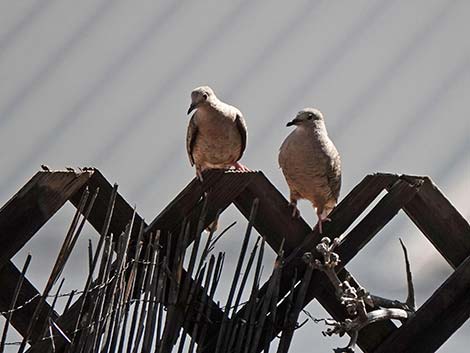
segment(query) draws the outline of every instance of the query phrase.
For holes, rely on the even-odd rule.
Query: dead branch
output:
[[[341,260],[334,250],[340,243],[338,237],[331,242],[330,238],[324,237],[316,247],[316,251],[322,255],[324,261],[315,260],[314,265],[315,269],[324,272],[334,286],[337,297],[345,308],[350,318],[340,322],[333,320],[324,320],[327,326],[332,326],[322,333],[326,336],[331,336],[336,334],[342,337],[346,332],[351,336],[350,341],[346,347],[334,349],[334,353],[349,353],[354,352],[360,330],[369,325],[379,321],[393,319],[402,321],[406,320],[413,315],[415,308],[414,290],[409,261],[407,254],[406,248],[401,240],[400,241],[404,252],[406,267],[408,294],[405,304],[396,300],[392,300],[372,295],[364,288],[359,285],[355,287],[350,284],[348,280],[341,281],[338,276],[335,269]],[[313,255],[310,253],[304,253],[303,260],[308,263]],[[367,307],[374,309],[368,312]]]

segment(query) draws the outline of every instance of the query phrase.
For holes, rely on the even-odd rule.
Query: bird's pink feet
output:
[[[292,207],[292,218],[300,218],[300,211],[297,206],[297,203],[291,201],[289,204],[290,207]]]
[[[326,222],[331,222],[331,219],[327,217],[323,218],[320,216],[319,215],[317,225],[314,227],[318,227],[319,233],[319,234],[323,234],[323,223]]]
[[[197,168],[196,171],[196,175],[200,181],[201,182],[203,182],[202,170],[201,170]]]
[[[236,169],[234,170],[245,172],[250,172],[251,170],[247,167],[238,162],[237,162],[233,164],[233,167]]]

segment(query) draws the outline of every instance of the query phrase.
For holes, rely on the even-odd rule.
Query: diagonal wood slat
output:
[[[69,171],[50,172],[40,171],[29,180],[0,210],[0,268],[20,250],[26,243],[64,204],[74,193],[88,181],[92,173],[87,171],[83,172],[67,172]]]
[[[435,352],[470,316],[470,256],[468,256],[455,271],[434,293],[419,309],[412,318],[405,323],[385,341],[379,347],[374,353],[393,353],[397,352],[410,353],[414,352],[427,353]]]
[[[285,236],[285,249],[288,254],[295,249],[297,254],[302,254],[307,251],[311,251],[321,238],[317,231],[311,232],[310,227],[301,219],[292,219],[287,201],[261,173],[234,202],[237,207],[245,216],[248,216],[252,201],[257,197],[261,200],[258,215],[255,220],[254,225],[260,234],[266,236],[267,241],[273,249],[277,250]],[[391,174],[377,174],[366,176],[345,198],[332,213],[330,217],[333,221],[326,224],[325,233],[330,234],[333,238],[342,234],[382,191],[398,181],[398,176]],[[344,308],[338,303],[334,295],[325,295],[319,298],[326,305],[331,308],[330,313],[334,316],[340,318],[338,313],[344,312]],[[283,278],[281,281],[280,298],[290,289],[290,280],[292,272],[283,270]],[[381,330],[382,334],[376,333],[379,338],[388,335],[395,326],[389,323],[375,325],[377,330]],[[361,338],[360,343],[363,347],[377,345],[377,342],[367,343],[367,337]],[[304,306],[313,299],[314,291],[310,289]],[[260,290],[260,297],[264,294],[270,282],[266,282]],[[243,317],[243,308],[236,316]],[[299,270],[298,263],[291,267]],[[398,210],[390,212],[395,215]],[[286,309],[281,306],[278,310]],[[318,283],[313,279],[311,283]],[[317,292],[320,296],[324,292]],[[313,284],[309,288],[315,288]],[[398,209],[404,204],[401,203]]]
[[[19,307],[25,302],[30,302],[20,309],[14,312],[11,321],[12,326],[23,336],[25,336],[28,329],[29,323],[36,307],[39,301],[39,293],[27,278],[24,278],[21,290],[17,302]],[[0,312],[6,312],[10,307],[11,300],[12,300],[16,285],[21,275],[21,271],[9,260],[0,270],[0,282],[1,286],[0,295]],[[47,302],[45,302],[39,314],[39,320],[43,320],[50,311],[51,313],[51,308]],[[31,333],[32,339],[36,339],[40,333],[37,329]],[[50,317],[55,320],[59,316],[53,311]]]
[[[160,213],[150,225],[146,226],[145,235],[147,236],[158,229],[164,229],[170,232],[177,232],[184,217],[189,217],[194,227],[201,210],[201,198],[204,193],[208,194],[211,200],[206,222],[208,224],[213,220],[217,212],[226,208],[238,194],[242,192],[255,173],[242,173],[214,171],[206,174],[202,185],[196,178]],[[104,222],[107,205],[113,187],[99,171],[93,170],[92,175],[88,182],[84,185],[69,199],[77,208],[82,193],[87,186],[92,192],[98,187],[100,191],[94,205],[94,212],[90,213],[89,222],[100,233]],[[133,208],[118,194],[110,228],[110,232],[116,236],[122,233],[133,214]],[[65,314],[55,320],[65,332],[70,332],[75,326],[81,299],[80,297]],[[215,303],[209,302],[213,316],[217,320],[223,314]],[[135,217],[135,224],[131,237],[135,240],[137,236],[138,227],[142,219],[137,213]],[[48,342],[41,342],[29,351],[34,352],[43,348]],[[187,320],[187,332],[192,332],[193,320]],[[18,320],[24,322],[28,320],[27,316],[18,315]],[[197,296],[203,294],[202,287],[196,291]],[[37,291],[32,287],[29,292],[36,296]],[[57,345],[66,343],[59,338]],[[182,277],[187,276],[184,271]]]
[[[250,172],[246,173],[227,171],[214,170],[205,173],[202,185],[197,179],[193,180],[150,224],[145,230],[146,233],[154,232],[158,229],[169,231],[171,233],[175,233],[179,232],[183,219],[188,218],[191,222],[191,226],[196,226],[196,219],[198,219],[203,203],[202,197],[205,193],[209,200],[205,225],[209,225],[214,219],[218,210],[222,211],[232,203],[235,198],[245,191],[245,189],[259,172]],[[194,232],[189,233],[194,237]],[[181,212],[182,208],[186,212]],[[191,195],[186,195],[187,192]]]
[[[345,237],[341,244],[336,250],[341,259],[341,263],[337,270],[339,270],[353,258],[384,226],[394,218],[397,214],[416,194],[420,188],[420,184],[411,184],[402,180],[398,180],[390,189],[387,195],[384,196],[377,204]]]
[[[342,261],[338,269],[339,278],[344,278],[347,272],[344,267],[402,208],[456,271],[417,312],[416,316],[399,329],[390,321],[380,321],[361,330],[358,342],[363,351],[376,353],[421,351],[412,337],[424,337],[428,331],[433,333],[423,352],[430,352],[438,348],[470,315],[470,301],[466,295],[470,289],[470,226],[433,183],[429,178],[378,173],[366,176],[341,202],[330,215],[332,221],[325,224],[324,233],[333,239],[343,234],[342,242],[336,250]],[[253,225],[276,252],[283,241],[287,259],[283,271],[279,291],[280,299],[289,291],[294,268],[300,278],[306,266],[299,261],[299,256],[308,251],[312,252],[322,236],[302,219],[292,219],[288,202],[261,172],[241,172],[214,170],[204,173],[204,182],[193,179],[149,225],[145,225],[144,242],[159,229],[164,234],[177,236],[184,220],[188,220],[191,226],[188,247],[194,239],[204,200],[208,200],[204,226],[210,225],[217,214],[233,203],[248,219],[254,199],[259,199],[259,209]],[[98,170],[89,169],[78,173],[70,171],[38,172],[0,211],[0,245],[7,244],[0,252],[0,311],[7,311],[20,272],[9,260],[68,199],[77,207],[82,193],[87,186],[92,191],[100,189],[93,211],[88,220],[99,233],[102,229],[108,203],[113,187]],[[316,271],[309,285],[303,306],[316,298],[337,321],[347,318],[344,308],[337,300],[333,288],[324,274]],[[110,230],[116,238],[123,232],[133,213],[133,208],[118,194]],[[66,333],[74,328],[82,296],[61,317],[53,313],[52,318]],[[23,335],[35,306],[34,301],[13,316],[12,325]],[[182,306],[173,311],[172,330],[178,330],[184,325],[187,332],[192,332],[192,326],[196,320],[183,320],[185,310]],[[222,312],[213,301],[209,302],[211,316],[202,318],[207,323],[211,323],[211,329],[218,333]],[[39,293],[26,279],[18,302],[23,302]],[[388,191],[360,222],[344,236],[350,226],[384,190]],[[136,240],[142,218],[137,214],[131,234],[131,242]],[[38,342],[29,352],[40,352],[49,350],[48,342]],[[281,320],[287,308],[284,301],[277,308],[277,320]],[[200,286],[196,291],[199,302],[208,300]],[[270,334],[272,339],[278,333],[282,323],[278,322]],[[269,284],[269,279],[259,291],[259,298],[263,297]],[[188,279],[191,287],[194,281],[185,270],[180,277]],[[247,308],[241,308],[233,320],[238,320]],[[212,352],[214,347],[209,342],[203,352]],[[66,341],[56,340],[56,349],[60,349]],[[260,342],[266,341],[264,332]],[[12,286],[2,286],[8,281]],[[163,252],[168,244],[163,243]],[[42,312],[47,312],[47,305]]]
[[[242,173],[215,171],[211,173],[205,174],[204,184],[195,179],[157,216],[151,224],[145,227],[144,237],[161,229],[177,235],[184,217],[188,217],[193,227],[193,236],[202,205],[201,197],[206,192],[210,198],[209,207],[207,214],[206,225],[211,223],[219,209],[225,209],[239,193],[241,193],[251,180],[254,173]],[[104,221],[106,205],[112,190],[112,186],[101,173],[97,172],[90,180],[88,187],[92,190],[99,187],[100,192],[95,203],[96,212],[92,212],[89,221],[96,230],[100,230]],[[115,208],[110,228],[110,232],[114,234],[121,234],[132,215],[133,209],[119,194],[116,199]],[[66,331],[75,327],[75,316],[68,314],[58,320],[58,321]],[[213,316],[217,320],[222,316],[222,312],[215,303],[209,302]],[[132,235],[135,240],[137,236],[137,228],[143,218],[136,214],[135,222],[136,226]],[[187,320],[187,331],[192,333],[192,326],[195,320]],[[77,206],[80,198],[79,194],[71,198],[73,204]],[[77,302],[68,311],[74,312],[78,306]],[[204,291],[200,288],[196,291],[196,295],[202,295]],[[187,274],[184,270],[181,277],[185,278]],[[193,279],[189,279],[192,286]],[[165,244],[163,244],[163,253]]]
[[[340,270],[378,233],[419,190],[419,186],[410,184],[399,179],[391,188],[388,194],[384,196],[370,212],[347,234],[342,242],[336,250],[341,260],[338,270]],[[315,298],[319,301],[336,320],[343,320],[347,317],[344,306],[340,305],[336,299],[334,290],[327,279],[323,276],[319,276],[317,281],[312,280],[306,299],[305,306],[311,300]],[[359,332],[358,344],[365,352],[371,352],[388,336],[396,329],[395,325],[390,321],[384,321],[368,326]],[[317,291],[319,284],[322,289]]]
[[[155,229],[159,228],[160,229],[172,230],[179,227],[182,221],[194,208],[201,200],[201,197],[217,183],[223,177],[232,178],[235,174],[235,177],[245,178],[247,174],[235,173],[226,173],[222,170],[212,170],[204,173],[204,180],[202,183],[195,177],[168,205],[151,223],[149,227]]]
[[[409,180],[421,180],[423,183],[419,193],[405,206],[404,210],[410,218],[429,240],[434,246],[453,268],[457,268],[465,259],[470,253],[470,225],[442,193],[429,177],[414,177],[406,176],[405,178]]]

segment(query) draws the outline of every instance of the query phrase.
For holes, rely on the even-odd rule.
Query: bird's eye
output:
[[[206,100],[207,98],[207,94],[203,94],[203,99]]]
[[[307,119],[310,120],[314,119],[313,118],[313,114],[309,114]]]

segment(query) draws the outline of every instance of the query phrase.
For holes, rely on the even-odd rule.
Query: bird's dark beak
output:
[[[292,125],[297,125],[300,121],[299,119],[295,118],[294,119],[286,124],[287,127],[294,126]]]
[[[187,112],[188,116],[197,106],[197,104],[195,103],[191,103],[191,104]]]

